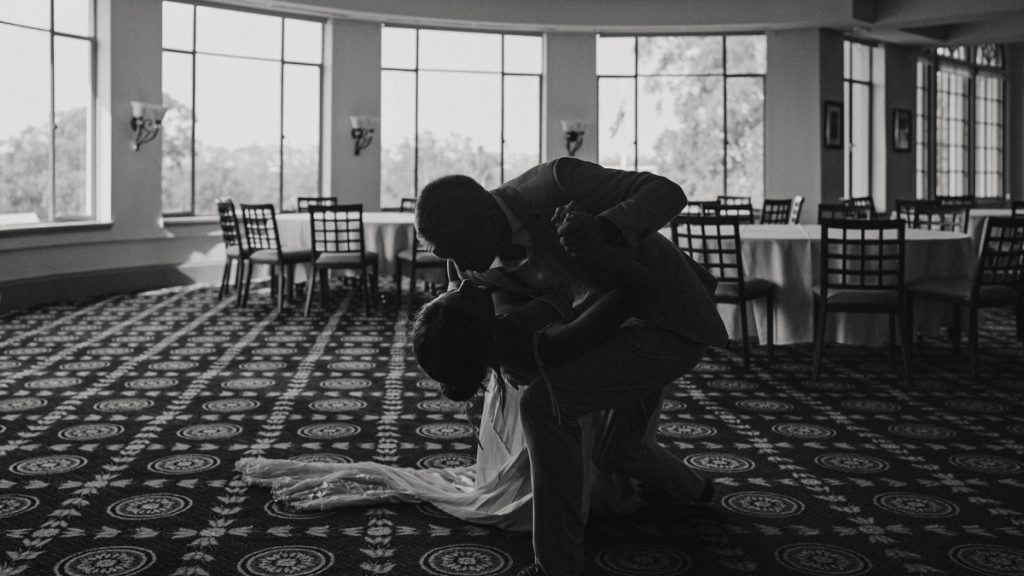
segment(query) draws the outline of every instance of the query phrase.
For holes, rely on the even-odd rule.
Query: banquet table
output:
[[[410,248],[414,226],[414,213],[408,212],[386,211],[372,212],[363,212],[363,222],[366,250],[378,252],[380,275],[385,276],[394,274],[397,251]],[[281,243],[284,248],[309,248],[311,244],[311,225],[308,213],[283,213],[276,216]],[[424,273],[431,272],[425,269]]]
[[[744,275],[769,280],[776,284],[775,344],[809,343],[813,341],[813,286],[817,283],[821,228],[817,225],[752,225],[741,225],[740,233]],[[919,280],[941,278],[969,278],[977,256],[971,236],[964,233],[906,229],[905,279],[908,283]],[[889,337],[887,316],[877,314],[849,314],[829,313],[826,340],[848,344],[878,346],[888,343]],[[931,334],[949,321],[949,307],[919,303],[915,308],[915,329]],[[748,322],[751,335],[756,334],[759,342],[767,342],[767,317],[763,300],[748,304]],[[722,304],[719,308],[732,338],[741,334],[738,306]],[[666,228],[662,233],[671,235]]]

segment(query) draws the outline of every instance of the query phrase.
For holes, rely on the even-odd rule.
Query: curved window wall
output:
[[[96,215],[94,188],[94,72],[95,52],[93,3],[89,0],[38,0],[31,2],[0,2],[0,83],[0,226],[93,219]]]
[[[766,64],[766,41],[763,35],[707,36],[597,36],[598,114],[598,154],[601,165],[623,169],[652,171],[670,178],[683,187],[691,201],[713,200],[720,195],[748,196],[759,206],[764,197],[764,79]]]
[[[452,31],[385,26],[382,31],[381,78],[381,208],[398,208],[401,198],[414,198],[418,190],[433,179],[449,174],[465,174],[490,189],[540,161],[542,37],[529,35]]]

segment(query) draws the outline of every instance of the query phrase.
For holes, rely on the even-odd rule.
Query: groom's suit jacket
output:
[[[551,247],[553,226],[550,221],[556,208],[572,202],[588,213],[604,217],[619,230],[635,261],[649,270],[659,284],[654,291],[657,297],[648,299],[638,316],[645,321],[702,344],[721,346],[727,342],[728,335],[712,297],[717,282],[708,272],[658,231],[687,204],[682,189],[666,178],[644,172],[633,172],[610,169],[574,158],[566,157],[536,166],[491,192],[522,225],[520,230],[531,237],[531,253]],[[569,266],[564,273],[579,277],[578,270]]]

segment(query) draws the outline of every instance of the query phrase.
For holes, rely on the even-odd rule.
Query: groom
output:
[[[664,388],[698,364],[708,346],[724,345],[728,336],[712,298],[716,280],[657,231],[685,207],[687,200],[681,188],[665,178],[650,173],[615,170],[573,158],[562,158],[536,166],[491,192],[467,176],[444,176],[424,187],[417,202],[416,226],[426,245],[438,256],[453,262],[458,275],[486,288],[520,286],[527,294],[570,287],[577,311],[582,311],[608,289],[597,271],[586,265],[588,255],[607,249],[618,250],[650,271],[662,295],[649,301],[600,345],[575,360],[546,370],[550,386],[530,385],[523,393],[520,409],[532,469],[534,563],[519,575],[576,576],[583,571],[583,483],[585,462],[578,417],[603,409],[613,409],[595,462],[605,471],[621,472],[685,502],[702,492],[686,482],[694,477],[681,461],[654,442],[644,443],[643,436],[657,410]]]

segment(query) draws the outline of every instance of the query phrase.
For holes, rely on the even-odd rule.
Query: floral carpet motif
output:
[[[443,398],[413,360],[408,345],[409,315],[387,299],[365,314],[359,295],[342,291],[332,307],[305,318],[296,304],[276,313],[269,298],[256,294],[243,310],[208,286],[194,286],[9,312],[0,317],[0,564],[0,576],[244,575],[253,576],[373,575],[494,576],[513,574],[533,561],[529,536],[463,523],[424,503],[305,513],[275,503],[266,489],[246,486],[232,469],[237,459],[251,457],[288,458],[310,462],[374,461],[408,467],[464,466],[475,461],[473,429]],[[691,467],[716,479],[717,495],[710,506],[652,505],[629,517],[593,517],[587,536],[587,574],[645,576],[727,574],[845,576],[877,574],[1024,575],[1024,348],[1015,337],[1012,311],[983,316],[981,374],[973,379],[968,358],[955,356],[946,340],[925,338],[915,353],[915,385],[903,386],[886,350],[829,345],[821,380],[810,382],[810,345],[777,347],[773,363],[755,346],[752,371],[745,373],[736,348],[713,350],[694,372],[672,385],[658,429],[659,439]]]

